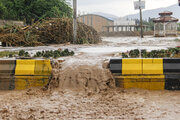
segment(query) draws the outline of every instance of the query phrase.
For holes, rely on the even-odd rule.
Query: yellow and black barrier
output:
[[[128,88],[140,88],[152,90],[165,90],[163,89],[172,90],[180,90],[180,59],[111,59],[109,65],[109,67],[114,76],[114,77],[116,81],[116,85],[117,87]]]
[[[0,90],[19,90],[26,89],[32,87],[37,87],[46,85],[48,83],[51,76],[52,69],[50,60],[0,60]]]

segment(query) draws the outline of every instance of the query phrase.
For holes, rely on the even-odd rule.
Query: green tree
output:
[[[0,4],[0,18],[4,18],[5,16],[6,13],[7,15],[7,10],[5,6],[1,3]]]
[[[0,14],[0,19],[4,19],[21,20],[25,20],[27,24],[31,24],[31,21],[34,20],[36,21],[44,18],[61,17],[71,17],[72,15],[72,9],[66,4],[64,0],[1,0],[0,3],[0,10],[1,16]],[[8,9],[8,13],[7,11]]]
[[[147,21],[143,21],[143,24],[147,25],[150,31],[153,31],[154,29],[154,23],[152,18],[149,18],[148,23]]]
[[[178,23],[178,27],[177,30],[180,31],[180,23]]]

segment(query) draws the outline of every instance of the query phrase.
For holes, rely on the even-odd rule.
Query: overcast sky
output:
[[[139,11],[135,10],[134,9],[133,0],[77,0],[78,2],[78,11],[88,13],[97,12],[101,12],[113,14],[120,17],[130,14],[136,13]],[[146,8],[145,10],[153,9],[162,7],[166,7],[171,5],[179,3],[178,2],[178,0],[145,0],[146,2]]]

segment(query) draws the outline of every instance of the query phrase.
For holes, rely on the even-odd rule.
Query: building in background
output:
[[[159,13],[160,17],[153,20],[154,24],[155,22],[154,27],[154,36],[158,37],[173,36],[177,36],[177,22],[179,21],[178,19],[171,16],[173,13],[169,11],[164,11],[166,12]]]
[[[82,15],[78,17],[78,21],[83,23],[94,28],[97,32],[102,32],[107,31],[107,27],[104,26],[110,26],[114,25],[114,23],[113,19],[103,16],[94,14],[88,14],[86,15]],[[112,29],[108,31],[113,31]]]
[[[106,15],[102,16],[104,15],[92,14],[85,14],[87,15],[82,15],[78,17],[78,21],[83,23],[94,28],[96,31],[101,32],[119,32],[126,31],[124,32],[133,31],[139,31],[140,27],[141,26],[136,24],[136,20],[130,20],[126,18],[113,18],[109,16]],[[149,26],[143,25],[144,31],[147,31],[147,27]]]
[[[114,26],[123,26],[121,27],[116,27],[114,31],[118,32],[121,31],[135,31],[135,29],[136,21],[134,20],[130,20],[126,18],[117,18],[119,19],[115,19],[114,22]]]

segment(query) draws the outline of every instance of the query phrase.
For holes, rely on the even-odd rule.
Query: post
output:
[[[73,0],[73,43],[74,45],[77,41],[77,0]]]
[[[156,35],[156,22],[154,25],[154,38]]]
[[[142,15],[142,11],[141,4],[141,0],[139,0],[139,4],[140,16],[140,25],[141,31],[141,35],[140,46],[141,44],[142,38],[144,37],[143,34],[143,28]],[[141,47],[140,49],[139,52],[140,50],[139,57],[140,58],[142,58],[141,51]]]
[[[167,36],[166,35],[166,25],[167,24],[163,23],[163,31],[164,29],[163,33],[164,31],[164,36],[163,37]]]
[[[141,5],[140,6],[139,8],[140,10],[140,22],[141,34],[141,38],[145,37],[143,35],[143,27],[142,14],[142,10]],[[141,0],[139,0],[139,4],[142,4],[141,3]]]

